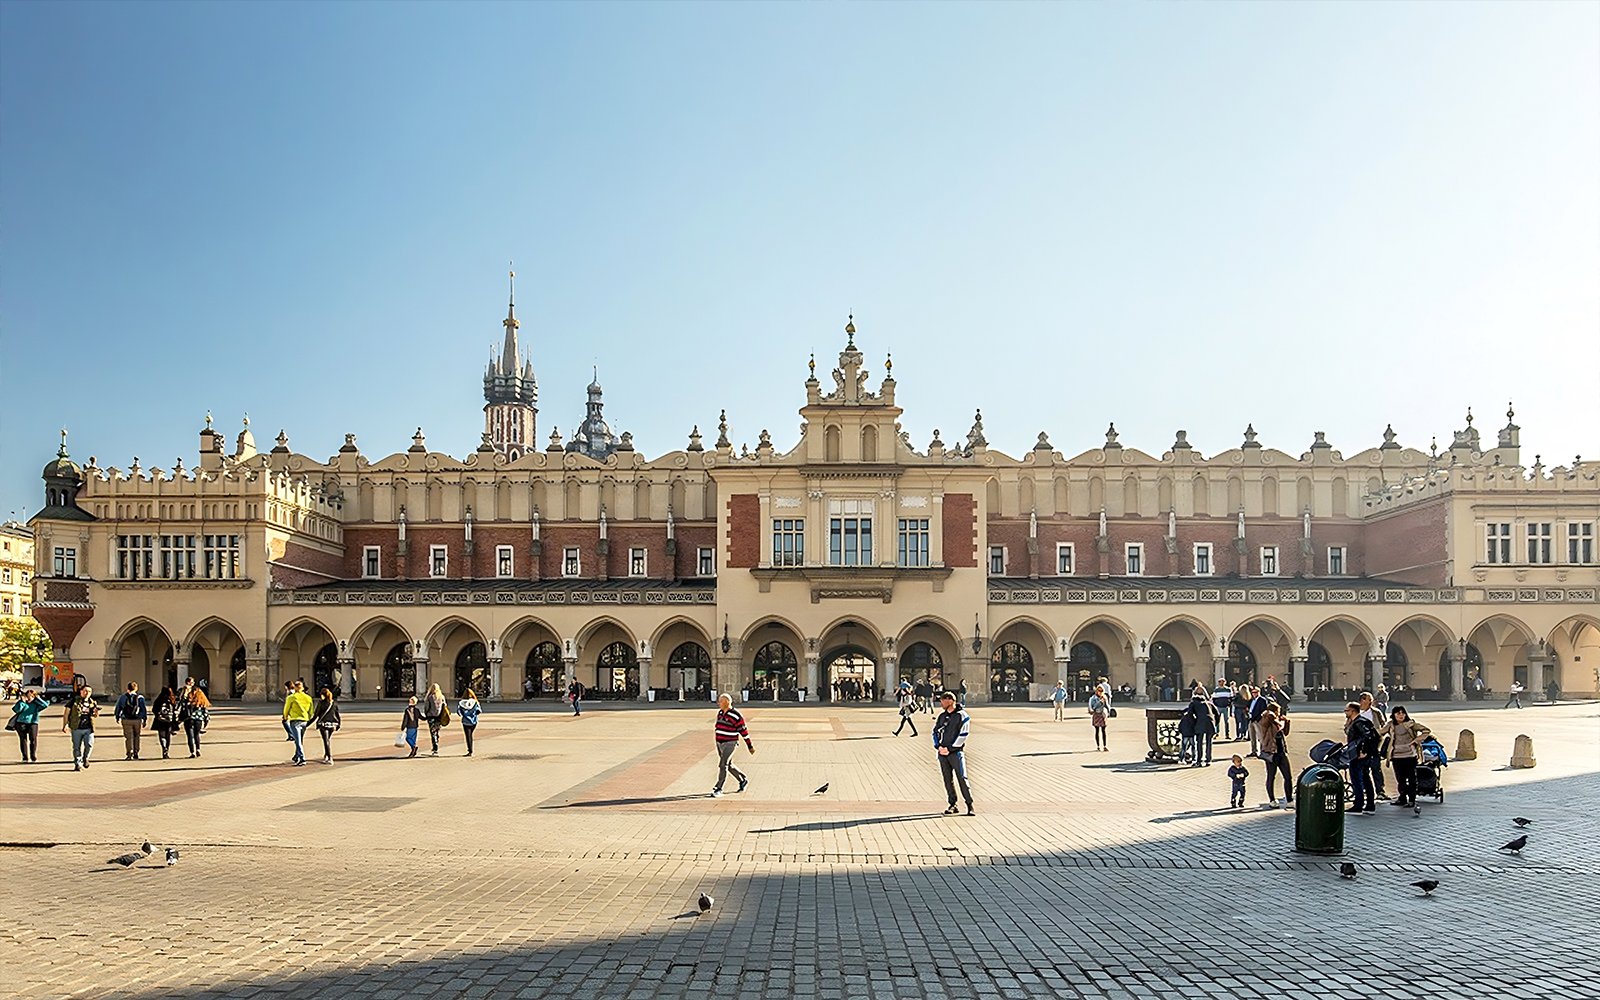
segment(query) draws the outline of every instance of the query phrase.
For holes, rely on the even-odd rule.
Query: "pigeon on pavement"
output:
[[[179,861],[179,849],[168,847],[165,852],[167,866],[173,866]]]
[[[1530,819],[1522,817],[1516,817],[1511,821],[1520,828],[1525,828],[1530,825],[1533,821]]]
[[[1340,874],[1343,879],[1353,879],[1357,877],[1358,870],[1356,864],[1349,862],[1345,862],[1340,865]]]
[[[1425,895],[1430,895],[1440,884],[1437,880],[1425,879],[1411,883],[1411,885],[1421,889]]]
[[[112,859],[107,863],[119,865],[127,869],[137,862],[143,859],[146,855],[139,852],[131,852]]]
[[[1499,850],[1519,853],[1527,845],[1528,837],[1524,835],[1514,839]]]
[[[141,845],[142,852],[147,855],[153,853],[154,847],[148,839]]]
[[[822,786],[815,790],[814,795],[819,795],[827,792],[829,788],[829,783],[824,783]]]
[[[714,899],[703,892],[699,897],[697,903],[699,911],[703,913],[710,911],[714,904]]]

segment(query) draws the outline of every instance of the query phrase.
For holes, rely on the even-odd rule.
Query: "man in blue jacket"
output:
[[[148,709],[144,698],[138,694],[138,686],[136,682],[128,682],[125,694],[118,699],[114,711],[114,718],[121,723],[125,740],[125,760],[139,760],[142,729],[148,719]]]
[[[973,800],[965,771],[964,748],[970,729],[970,716],[957,705],[956,693],[946,690],[939,696],[943,711],[938,717],[933,728],[933,740],[938,756],[949,803],[945,815],[958,815],[957,796],[957,782],[967,808],[967,816],[975,815]]]

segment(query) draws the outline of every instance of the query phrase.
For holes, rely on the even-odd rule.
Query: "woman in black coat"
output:
[[[1191,766],[1209,766],[1211,762],[1213,742],[1217,729],[1215,710],[1204,688],[1196,685],[1180,726],[1191,730],[1193,735],[1193,755]]]
[[[314,710],[311,722],[320,734],[324,745],[324,763],[332,763],[331,754],[331,736],[340,726],[341,721],[338,707],[329,688],[324,688]]]

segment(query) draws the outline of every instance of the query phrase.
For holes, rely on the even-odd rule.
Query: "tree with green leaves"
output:
[[[14,618],[0,618],[0,672],[20,672],[22,663],[50,663],[53,657],[53,649],[51,639],[43,627],[32,617]]]

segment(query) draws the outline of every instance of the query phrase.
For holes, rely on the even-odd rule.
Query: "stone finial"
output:
[[[698,430],[698,425],[694,425],[689,436],[689,443],[687,450],[691,452],[698,452],[703,451],[702,436]]]
[[[853,351],[856,349],[853,340],[856,329],[853,323],[853,312],[849,315],[845,329],[848,337],[847,350]]]
[[[944,445],[940,436],[940,430],[935,428],[933,432],[933,437],[929,446],[929,451],[931,452],[936,449],[943,449]]]
[[[356,440],[356,435],[353,433],[346,433],[344,443],[339,450],[344,453],[358,452]]]
[[[1110,423],[1105,434],[1105,448],[1120,448],[1118,441],[1119,435],[1115,428],[1114,423]]]
[[[1331,448],[1331,446],[1326,440],[1326,432],[1317,430],[1314,434],[1314,440],[1311,446],[1313,450],[1326,449]]]
[[[1400,447],[1396,440],[1397,436],[1391,424],[1387,424],[1383,435],[1383,445],[1380,447],[1385,450],[1396,449]]]
[[[981,447],[986,449],[987,443],[985,436],[984,438],[981,410],[976,410],[973,424],[967,436],[967,451],[970,452]]]
[[[412,444],[408,451],[415,453],[422,453],[426,452],[425,441],[425,435],[419,425],[412,439]]]
[[[1181,450],[1188,450],[1192,449],[1192,445],[1187,441],[1187,431],[1182,429],[1176,430],[1176,435],[1172,450],[1176,451]]]
[[[1041,431],[1038,435],[1036,443],[1032,449],[1036,451],[1052,451],[1053,449],[1049,441],[1045,431]]]
[[[562,437],[558,429],[553,426],[549,437],[549,443],[546,450],[552,452],[558,452],[563,450]]]
[[[760,431],[758,445],[758,450],[763,449],[770,450],[772,446],[770,434],[768,430],[764,428]]]
[[[1253,427],[1253,423],[1249,423],[1244,433],[1244,441],[1241,447],[1246,448],[1260,448],[1261,446],[1257,440],[1257,433]]]
[[[727,435],[728,426],[725,408],[720,411],[718,428],[719,430],[719,435],[715,446],[720,450],[731,449],[732,445]]]
[[[808,365],[809,371],[809,377],[808,381],[816,381],[815,373],[816,365],[814,352],[811,353]]]
[[[617,450],[622,451],[634,451],[631,432],[625,431],[620,436]]]
[[[275,440],[274,453],[283,454],[289,452],[288,444],[289,440],[285,430],[281,429]]]
[[[209,410],[206,412],[205,421],[206,429],[209,430],[212,428],[213,420],[212,414]]]
[[[496,451],[489,432],[483,432],[481,435],[481,442],[477,449],[478,453],[490,453]]]

